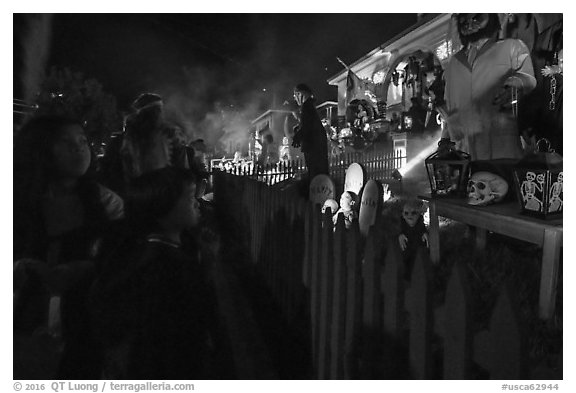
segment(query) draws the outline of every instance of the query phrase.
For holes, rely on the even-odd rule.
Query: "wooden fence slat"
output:
[[[274,217],[270,231],[274,235],[270,236],[270,271],[271,279],[270,283],[275,300],[280,303],[279,273],[279,257],[278,252],[279,244],[279,240],[282,236],[280,228],[280,212],[278,209],[278,193],[274,190],[270,190],[272,197],[272,209],[271,211]]]
[[[332,295],[334,250],[333,241],[333,225],[332,216],[326,213],[323,216],[321,240],[322,244],[320,263],[320,275],[319,279],[320,287],[320,314],[319,337],[319,369],[318,379],[328,379],[330,368],[330,323],[332,311]]]
[[[363,296],[363,323],[364,327],[372,331],[376,330],[379,326],[379,301],[380,287],[379,283],[380,277],[380,261],[378,260],[379,248],[378,246],[379,240],[375,238],[374,226],[369,230],[367,238],[364,257],[363,272],[364,291]]]
[[[474,360],[490,372],[490,379],[526,379],[526,362],[524,334],[518,314],[518,306],[509,287],[506,283],[501,290],[495,307],[492,314],[489,330],[478,334],[474,342]]]
[[[312,213],[312,241],[310,267],[311,318],[312,353],[313,359],[314,371],[317,377],[318,375],[319,341],[320,295],[320,285],[319,281],[321,249],[321,215],[319,206],[314,206]]]
[[[255,216],[253,206],[254,202],[253,201],[255,197],[254,194],[254,183],[247,179],[246,198],[246,209],[248,216],[248,234],[247,234],[249,242],[248,245],[248,249],[250,257],[250,261],[252,264],[255,260],[254,247],[254,234],[256,230],[255,220]]]
[[[255,227],[255,231],[253,235],[255,240],[254,241],[254,252],[255,258],[254,260],[257,265],[259,262],[260,255],[261,249],[261,233],[263,228],[263,224],[261,219],[262,213],[263,215],[262,209],[258,209],[254,207]],[[261,183],[257,182],[255,186],[255,197],[254,199],[262,202]]]
[[[295,220],[296,227],[294,233],[295,244],[294,249],[297,254],[295,255],[301,259],[293,258],[292,263],[293,267],[292,272],[292,278],[295,289],[293,296],[294,310],[295,316],[298,311],[303,299],[306,294],[306,284],[304,280],[304,272],[307,262],[306,263],[307,236],[305,227],[306,217],[306,204],[303,198],[299,198],[296,204],[296,208],[297,210]]]
[[[266,273],[266,282],[269,287],[272,283],[272,270],[271,261],[272,245],[269,240],[270,238],[270,233],[274,227],[272,221],[272,212],[274,200],[274,196],[270,194],[268,189],[264,188],[263,190],[266,190],[269,196],[266,200],[265,206],[264,219],[264,225],[263,242],[262,246],[264,247],[265,252],[264,265]]]
[[[292,212],[291,211],[292,205],[286,193],[282,191],[283,199],[283,205],[285,212],[285,222],[283,228],[283,243],[280,251],[283,256],[282,266],[283,294],[283,309],[285,317],[288,320],[290,313],[291,278],[290,274],[293,249],[292,244],[293,243],[292,239],[294,235],[291,217]]]
[[[333,277],[334,281],[333,289],[331,345],[331,354],[330,379],[340,379],[344,378],[344,362],[345,345],[346,299],[346,232],[343,214],[339,215],[334,236],[334,273]]]
[[[291,297],[291,275],[292,247],[293,227],[290,216],[291,215],[290,208],[291,206],[286,198],[283,199],[285,204],[284,208],[286,214],[284,227],[283,225],[284,238],[281,250],[283,256],[282,267],[282,275],[281,275],[283,283],[283,310],[285,319],[289,322],[291,313],[290,305]]]
[[[383,326],[383,331],[391,337],[398,339],[401,337],[402,332],[404,308],[404,290],[403,267],[403,259],[402,252],[399,245],[396,241],[390,241],[388,245],[386,254],[385,265],[383,270],[382,291],[384,295]]]
[[[313,248],[314,240],[313,229],[314,227],[313,222],[314,218],[313,209],[310,203],[303,202],[304,207],[304,226],[305,224],[304,232],[305,236],[304,240],[305,244],[304,257],[304,265],[302,274],[303,283],[306,288],[311,289],[311,270],[313,254]]]
[[[360,235],[357,221],[354,221],[347,233],[347,247],[346,264],[347,273],[346,314],[345,339],[345,375],[346,379],[351,379],[357,375],[357,356],[359,349],[359,328],[362,316],[362,263],[360,245]]]
[[[444,379],[468,379],[470,375],[472,343],[472,338],[469,302],[470,297],[469,292],[469,285],[464,268],[463,263],[457,263],[453,268],[449,279],[445,298],[444,313]]]
[[[431,375],[431,340],[433,329],[431,302],[430,271],[428,256],[424,249],[419,248],[415,260],[411,281],[410,299],[408,306],[410,317],[409,350],[409,360],[413,379],[429,379]]]

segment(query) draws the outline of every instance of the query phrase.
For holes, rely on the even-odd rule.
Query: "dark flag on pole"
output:
[[[361,79],[350,69],[348,69],[347,81],[346,86],[346,105],[348,106],[352,100],[357,99],[365,99],[370,98],[365,95],[366,87],[365,82]]]
[[[365,93],[369,89],[365,81],[362,80],[357,74],[353,72],[351,68],[346,65],[338,56],[337,60],[348,70],[346,88],[345,103],[347,107],[353,99],[359,99],[366,100],[370,103],[370,95]]]

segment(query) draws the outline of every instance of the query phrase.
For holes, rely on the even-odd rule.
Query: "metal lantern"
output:
[[[551,148],[549,141],[545,139],[540,139],[537,144],[537,150],[529,154],[519,161],[513,170],[515,187],[518,201],[523,214],[545,219],[552,218],[558,218],[562,216],[563,208],[563,158]]]
[[[439,141],[437,151],[432,154],[425,159],[425,163],[429,181],[430,183],[432,196],[442,197],[449,196],[455,196],[462,197],[466,196],[467,187],[467,183],[470,173],[470,155],[455,148],[455,143],[446,138],[444,138]]]

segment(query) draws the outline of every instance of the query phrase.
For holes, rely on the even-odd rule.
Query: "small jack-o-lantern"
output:
[[[506,195],[508,191],[508,184],[503,178],[493,173],[481,171],[473,174],[472,175],[468,183],[468,204],[479,206],[483,206],[501,201]]]

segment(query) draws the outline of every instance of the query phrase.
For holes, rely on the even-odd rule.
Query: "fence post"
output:
[[[458,263],[453,267],[448,284],[446,293],[443,318],[444,326],[443,332],[444,340],[444,379],[469,379],[470,375],[472,342],[472,335],[470,325],[469,298],[469,285],[464,268],[463,263]]]
[[[408,309],[410,316],[409,355],[409,360],[413,379],[430,379],[431,375],[431,339],[433,330],[431,300],[430,277],[430,270],[429,261],[426,250],[420,247],[417,252],[411,279],[411,286],[408,303]]]
[[[331,360],[330,379],[342,379],[344,376],[344,355],[346,312],[346,232],[343,214],[339,215],[334,236],[334,275],[331,340]]]

